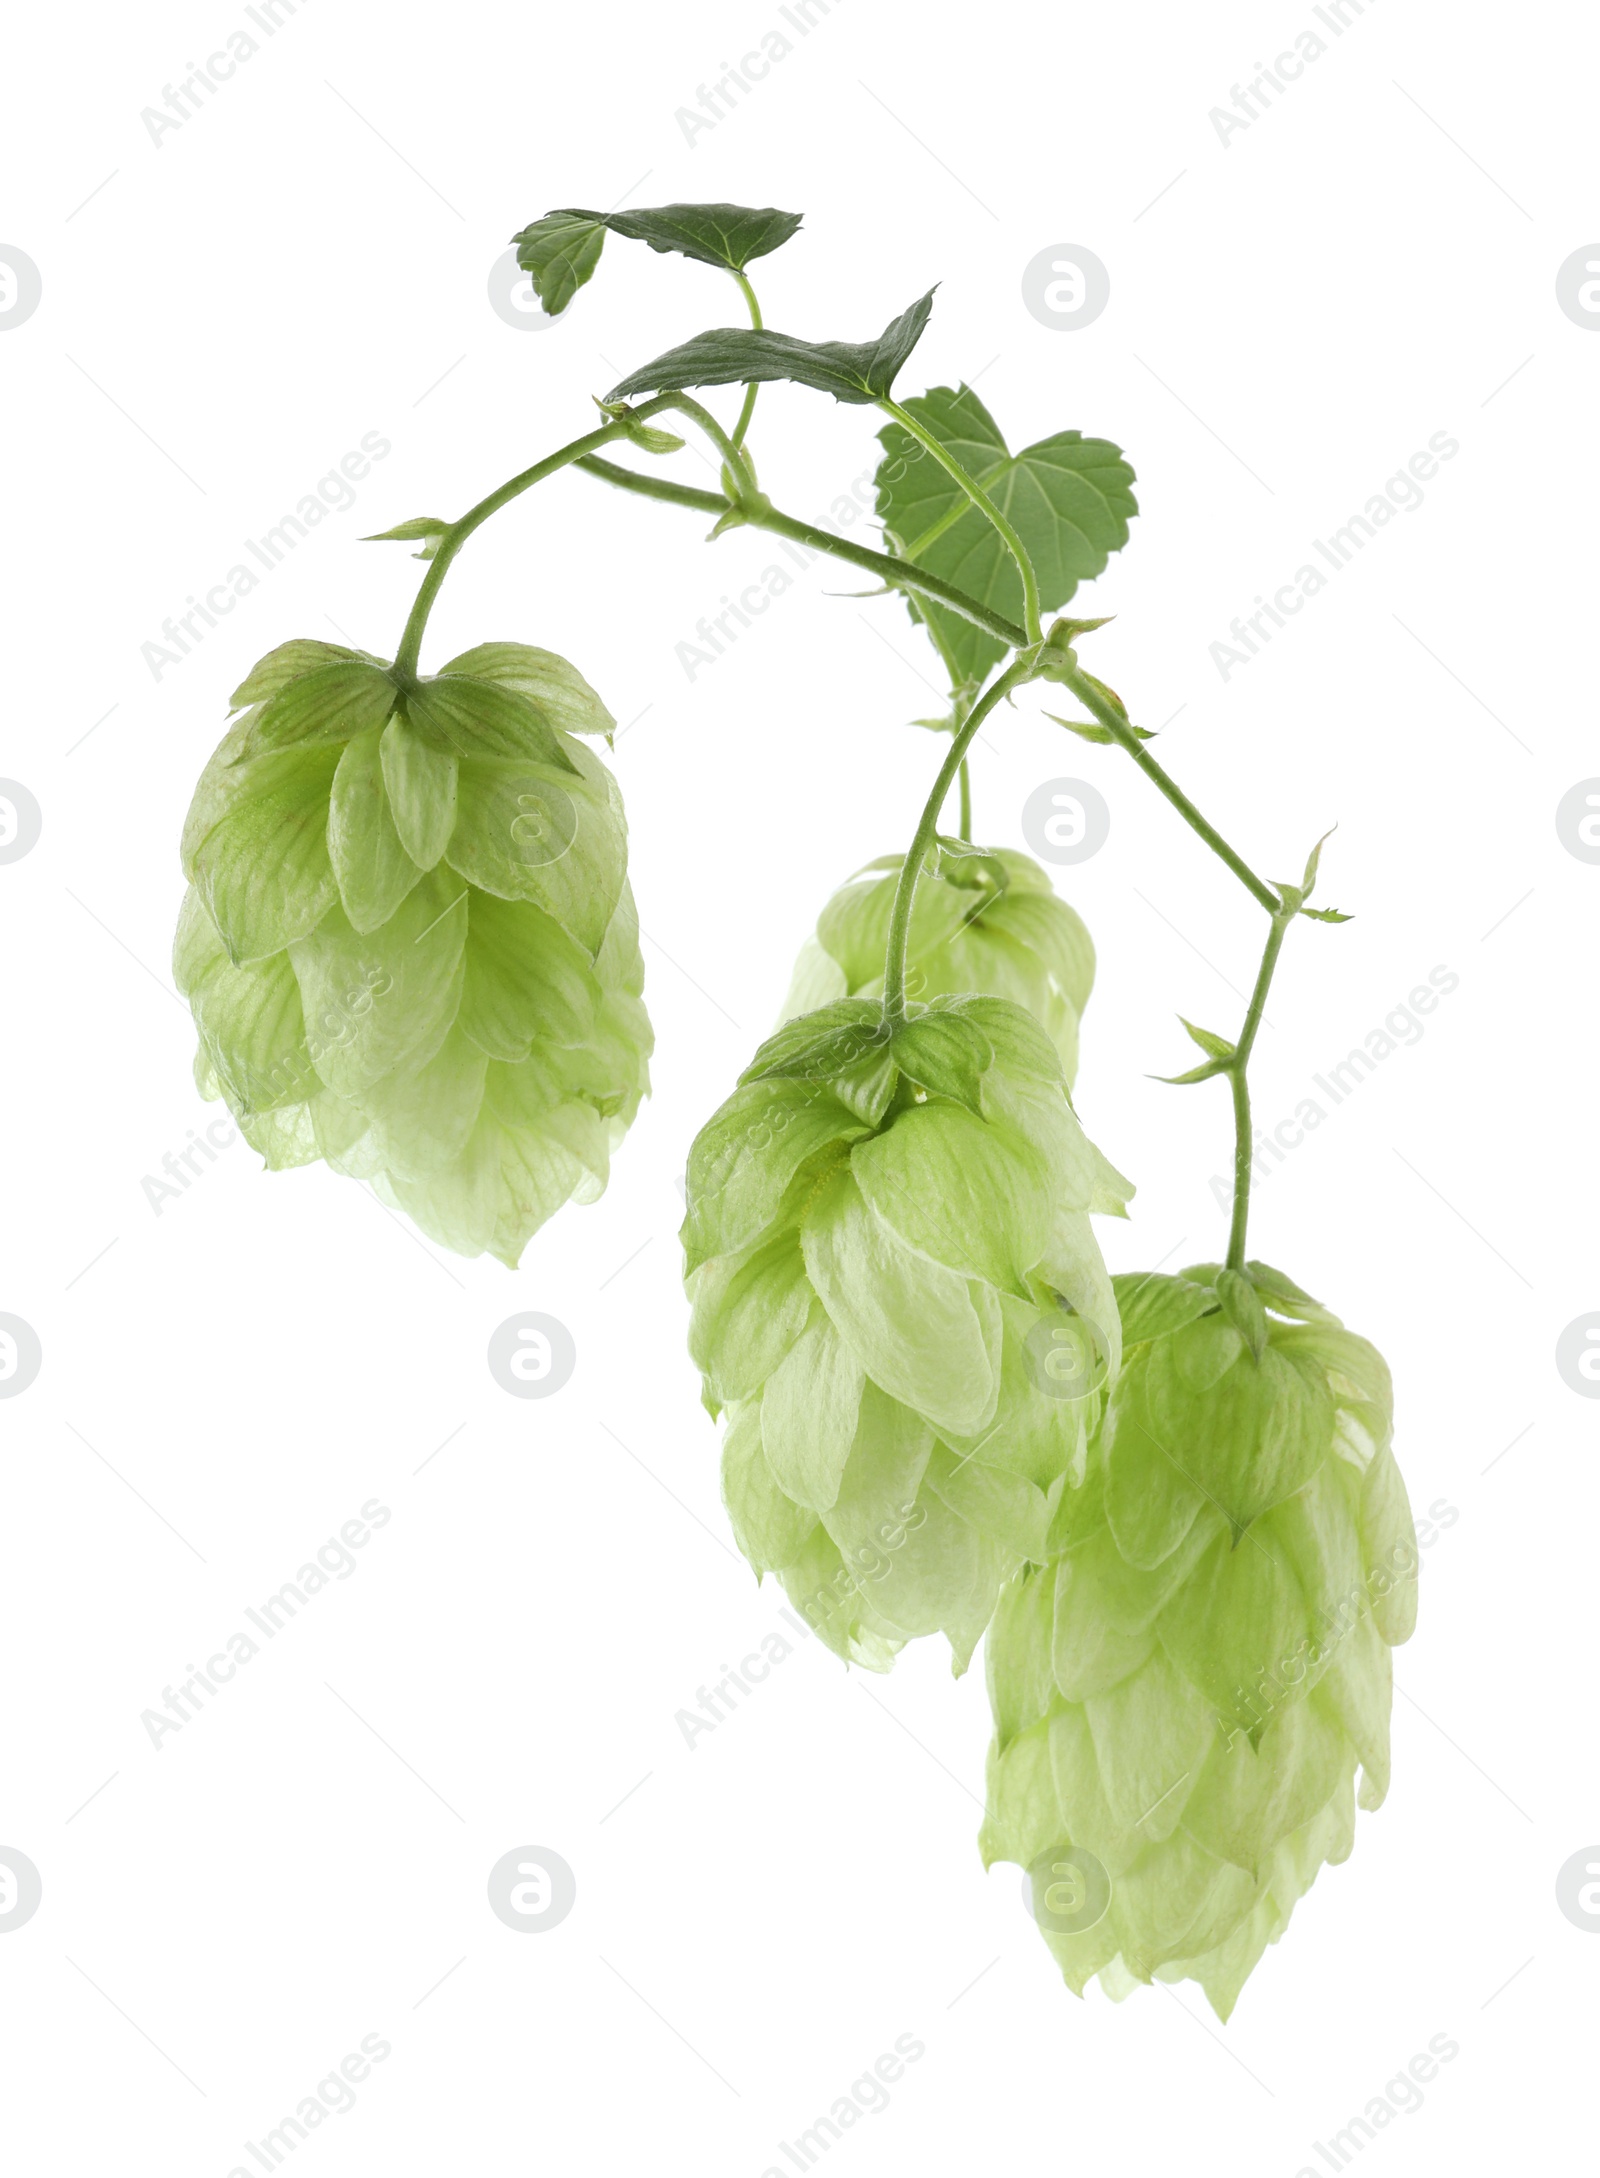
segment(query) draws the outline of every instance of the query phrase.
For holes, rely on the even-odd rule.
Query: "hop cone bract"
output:
[[[1028,856],[1009,849],[977,850],[944,840],[919,879],[910,924],[907,989],[919,1000],[972,992],[1009,998],[1032,1013],[1056,1044],[1069,1088],[1077,1073],[1079,1021],[1093,986],[1096,959],[1088,931],[1075,911],[1056,895],[1044,870]],[[873,996],[881,992],[890,915],[903,857],[890,855],[874,862],[831,897],[801,950],[782,1017],[786,1020],[845,996]]]
[[[1243,1275],[1205,1266],[1177,1278],[1118,1278],[1126,1352],[1054,1559],[1014,1576],[990,1630],[987,1657],[994,1721],[982,1853],[1030,1869],[1035,1918],[1074,1991],[1096,1974],[1113,1997],[1153,1978],[1199,1980],[1221,2018],[1323,1864],[1344,1860],[1353,1842],[1358,1767],[1362,1807],[1377,1808],[1389,1785],[1390,1650],[1413,1631],[1417,1550],[1407,1495],[1391,1450],[1391,1380],[1380,1356],[1279,1274],[1253,1263]]]
[[[693,1311],[690,1340],[712,1414],[727,1408],[722,1485],[737,1539],[758,1573],[773,1569],[815,1630],[842,1656],[882,1669],[909,1638],[943,1630],[962,1670],[1013,1567],[1044,1552],[1068,1474],[1086,1455],[1087,1425],[1118,1356],[1117,1311],[1088,1213],[1120,1210],[1131,1190],[1082,1133],[1066,1094],[1057,1050],[1032,1017],[1004,998],[941,998],[894,1027],[877,1001],[843,1000],[789,1023],[771,1038],[691,1148],[683,1238]]]
[[[611,716],[573,666],[547,652],[511,644],[484,644],[403,691],[379,659],[318,642],[294,642],[262,659],[232,700],[243,707],[201,776],[185,828],[182,859],[191,884],[180,915],[173,966],[201,1036],[196,1073],[203,1094],[225,1098],[245,1136],[274,1168],[322,1160],[366,1180],[435,1239],[467,1255],[490,1251],[513,1266],[532,1233],[567,1199],[591,1200],[605,1187],[609,1156],[646,1094],[651,1046],[620,796],[610,772],[573,734],[610,732]]]

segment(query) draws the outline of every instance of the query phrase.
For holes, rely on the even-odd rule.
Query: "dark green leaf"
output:
[[[655,252],[676,252],[693,260],[735,271],[784,244],[799,228],[802,216],[770,207],[757,209],[716,204],[675,204],[632,212],[607,214],[573,208],[546,216],[592,222],[624,238],[645,241]]]
[[[588,213],[557,212],[535,222],[513,237],[520,267],[529,274],[547,315],[555,316],[564,311],[579,288],[590,279],[599,261],[605,234],[604,224]]]
[[[932,301],[932,289],[869,343],[806,342],[778,333],[741,328],[711,330],[664,354],[620,382],[606,398],[612,402],[642,393],[712,385],[787,380],[831,394],[841,402],[865,405],[887,395],[927,323]]]
[[[1014,525],[1036,568],[1042,607],[1052,610],[1069,601],[1080,583],[1102,573],[1109,555],[1127,542],[1129,519],[1138,511],[1131,489],[1135,474],[1115,445],[1067,430],[1011,455],[993,418],[970,388],[936,388],[904,405],[945,444]],[[948,580],[993,610],[1017,621],[1022,613],[1021,579],[1005,545],[944,468],[899,425],[891,423],[879,435],[886,451],[877,473],[877,509],[903,557]],[[943,654],[961,676],[980,681],[1003,652],[1000,643],[948,609],[921,602],[911,607],[914,618],[926,618]]]

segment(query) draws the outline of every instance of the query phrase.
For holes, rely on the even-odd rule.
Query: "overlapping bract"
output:
[[[692,1305],[691,1344],[712,1413],[727,1408],[723,1488],[737,1538],[757,1572],[775,1571],[812,1627],[843,1657],[883,1670],[908,1638],[943,1630],[962,1670],[1013,1567],[1044,1552],[1069,1471],[1081,1465],[1101,1386],[1118,1361],[1117,1312],[1088,1213],[1119,1211],[1131,1190],[1083,1134],[1067,1099],[1057,1050],[1030,1015],[1005,999],[963,996],[915,1006],[897,1027],[876,1001],[844,999],[790,1022],[771,1038],[690,1151],[684,1241]]]
[[[274,1168],[315,1161],[365,1179],[434,1238],[466,1255],[489,1251],[513,1266],[532,1233],[567,1199],[593,1200],[606,1183],[609,1157],[646,1093],[651,1046],[620,796],[610,772],[573,734],[610,732],[612,717],[576,669],[551,653],[514,644],[483,644],[402,693],[381,660],[320,642],[292,642],[262,659],[233,698],[243,709],[201,775],[185,829],[182,859],[191,884],[179,921],[173,969],[201,1033],[196,1075],[204,1095],[225,1097],[244,1135]]]
[[[1406,1491],[1391,1451],[1391,1383],[1381,1356],[1279,1274],[1253,1263],[1248,1280],[1267,1311],[1218,1310],[1214,1265],[1174,1278],[1117,1278],[1127,1348],[1056,1558],[1016,1575],[1001,1602],[986,1648],[994,1719],[982,1853],[1032,1870],[1034,1913],[1068,1983],[1079,1993],[1094,1974],[1113,1997],[1153,1978],[1198,1980],[1224,2020],[1246,1979],[1321,1868],[1351,1851],[1359,1767],[1361,1806],[1378,1807],[1389,1785],[1390,1652],[1414,1627],[1417,1548]],[[1089,1899],[1094,1861],[1110,1878],[1109,1906]]]
[[[1079,1021],[1092,989],[1096,960],[1090,935],[1076,912],[1056,895],[1045,871],[1030,857],[1009,849],[969,850],[954,842],[942,844],[918,881],[910,926],[908,988],[918,999],[970,993],[1007,997],[1033,1014],[1056,1045],[1069,1088],[1077,1073]],[[876,996],[882,988],[887,932],[902,856],[884,856],[832,895],[818,919],[817,931],[802,947],[783,1014],[785,1020],[844,996]]]

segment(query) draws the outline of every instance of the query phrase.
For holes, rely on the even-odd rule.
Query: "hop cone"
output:
[[[737,1539],[758,1573],[776,1570],[797,1607],[837,1654],[882,1670],[910,1637],[943,1631],[962,1670],[1013,1567],[1044,1552],[1069,1470],[1081,1465],[1101,1383],[1118,1361],[1117,1311],[1088,1213],[1120,1210],[1131,1190],[1083,1135],[1065,1092],[1058,1051],[1030,1015],[1003,998],[941,998],[893,1028],[878,1001],[842,1000],[788,1024],[770,1039],[690,1150],[683,1235],[693,1312],[690,1341],[711,1413],[727,1408],[722,1485]]]
[[[1391,1452],[1391,1381],[1382,1357],[1280,1275],[1254,1263],[1245,1275],[1205,1266],[1177,1278],[1118,1278],[1127,1349],[1056,1557],[1013,1578],[989,1634],[988,1671],[995,1720],[982,1851],[1030,1869],[1035,1918],[1075,1992],[1095,1974],[1115,1998],[1153,1977],[1198,1980],[1221,2018],[1323,1864],[1344,1860],[1353,1845],[1357,1768],[1363,1808],[1379,1806],[1389,1781],[1390,1649],[1413,1631],[1417,1553],[1407,1494]]]
[[[489,1251],[513,1266],[532,1233],[567,1199],[592,1200],[605,1186],[609,1157],[646,1093],[651,1045],[619,794],[609,770],[571,735],[609,732],[611,716],[572,666],[549,653],[511,644],[484,644],[402,694],[381,661],[319,642],[290,642],[261,661],[232,699],[243,707],[199,779],[182,842],[188,890],[175,939],[174,971],[200,1031],[196,1073],[203,1095],[224,1097],[245,1136],[275,1169],[323,1159],[337,1171],[365,1178],[436,1240],[466,1255]]]
[[[910,928],[908,989],[921,1000],[969,992],[1008,998],[1034,1014],[1057,1047],[1069,1088],[1077,1070],[1079,1021],[1093,985],[1096,956],[1087,930],[1078,915],[1055,895],[1046,872],[1028,856],[1009,850],[974,850],[946,840],[919,880]],[[831,897],[799,956],[782,1018],[786,1020],[842,997],[881,993],[889,920],[902,857],[882,857]]]

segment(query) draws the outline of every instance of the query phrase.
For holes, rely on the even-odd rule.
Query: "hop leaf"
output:
[[[1082,1466],[1088,1423],[1119,1357],[1116,1305],[1088,1220],[1091,1210],[1119,1210],[1131,1191],[1082,1134],[1068,1102],[1056,1047],[1027,1012],[1003,998],[941,998],[893,1026],[877,1002],[845,999],[787,1023],[764,1047],[690,1150],[683,1235],[692,1311],[690,1342],[712,1413],[727,1409],[723,1486],[737,1538],[758,1572],[775,1571],[812,1626],[842,1657],[885,1669],[908,1638],[943,1630],[962,1670],[1009,1572],[1042,1553],[1069,1475]]]
[[[1014,524],[1035,566],[1042,604],[1050,610],[1068,603],[1081,583],[1103,572],[1110,554],[1126,544],[1136,508],[1133,471],[1115,444],[1064,430],[1012,454],[995,420],[970,387],[937,386],[903,405],[942,441]],[[878,433],[885,452],[877,470],[877,511],[897,553],[925,569],[957,583],[967,594],[1015,621],[1022,611],[1021,579],[1005,544],[947,471],[896,421]],[[951,672],[981,682],[1003,651],[998,641],[948,609],[903,593],[913,618],[926,621]],[[1068,623],[1081,631],[1102,623]]]
[[[1324,1863],[1344,1860],[1353,1845],[1357,1769],[1363,1808],[1379,1806],[1389,1783],[1390,1650],[1413,1630],[1417,1549],[1406,1493],[1390,1448],[1392,1409],[1388,1372],[1375,1350],[1331,1319],[1285,1324],[1280,1302],[1318,1306],[1279,1275],[1257,1265],[1228,1274],[1273,1312],[1259,1362],[1198,1273],[1118,1281],[1127,1357],[1090,1448],[1087,1480],[1057,1527],[1058,1556],[1013,1575],[988,1638],[988,1670],[994,1721],[982,1853],[1035,1869],[1036,1918],[1069,1984],[1079,1993],[1095,1974],[1113,1997],[1153,1978],[1198,1980],[1222,2019]],[[1072,1853],[1093,1855],[1109,1876],[1110,1903],[1098,1921],[1073,1927],[1039,1909],[1044,1871]]]
[[[801,216],[769,207],[757,209],[720,204],[676,204],[629,213],[606,213],[576,208],[555,209],[513,236],[520,267],[529,273],[547,314],[558,315],[595,272],[607,232],[647,242],[656,252],[676,252],[697,261],[735,272],[785,243],[799,227]]]
[[[1009,999],[1033,1014],[1056,1046],[1069,1088],[1077,1070],[1079,1021],[1094,981],[1095,955],[1089,934],[1074,910],[1056,896],[1042,867],[1015,850],[979,850],[952,841],[923,874],[915,896],[910,936],[908,989],[924,1001],[968,991]],[[834,894],[821,913],[816,933],[802,948],[782,1015],[786,1020],[842,997],[876,997],[881,991],[888,927],[901,858],[886,856]]]
[[[767,330],[720,328],[703,333],[660,356],[622,380],[606,397],[608,405],[640,393],[735,383],[752,384],[783,380],[826,392],[842,403],[866,405],[885,397],[927,325],[934,290],[929,290],[871,341],[857,343],[805,341]]]
[[[434,1238],[466,1255],[489,1251],[513,1266],[532,1233],[567,1199],[591,1200],[604,1189],[610,1157],[648,1088],[649,1029],[619,794],[609,771],[571,734],[610,731],[611,715],[567,661],[528,646],[484,644],[403,695],[380,661],[310,643],[285,645],[255,668],[237,695],[250,706],[228,731],[197,786],[182,846],[190,888],[180,917],[173,968],[200,1032],[197,1078],[204,1094],[224,1097],[244,1134],[274,1168],[316,1160],[365,1179]]]

